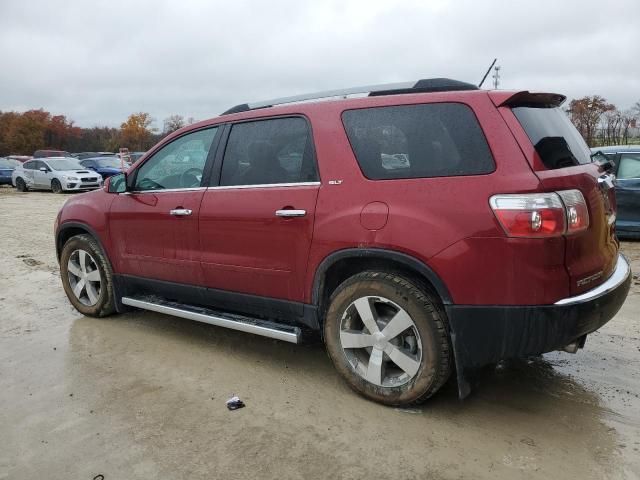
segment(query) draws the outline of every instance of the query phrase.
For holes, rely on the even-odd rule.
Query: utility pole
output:
[[[501,66],[497,65],[494,68],[494,73],[492,76],[494,85],[494,89],[498,89],[499,85],[500,76],[500,72]]]

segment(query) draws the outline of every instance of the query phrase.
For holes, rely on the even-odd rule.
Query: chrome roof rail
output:
[[[444,78],[435,78],[433,79],[423,79],[416,81],[403,82],[373,85],[333,90],[280,98],[257,102],[241,104],[237,105],[222,113],[223,115],[248,111],[256,109],[265,108],[287,104],[339,97],[345,98],[351,95],[366,94],[370,96],[391,95],[405,93],[417,93],[450,91],[471,90],[475,90],[479,89],[475,85],[455,80]]]

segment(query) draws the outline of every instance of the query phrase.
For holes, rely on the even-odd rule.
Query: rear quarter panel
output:
[[[429,265],[443,281],[451,293],[454,303],[471,304],[504,304],[524,302],[536,303],[544,300],[545,292],[531,295],[522,282],[513,282],[531,264],[538,280],[541,276],[539,259],[543,258],[555,273],[554,288],[566,288],[567,279],[563,264],[563,239],[547,244],[539,242],[524,252],[513,242],[508,242],[489,205],[489,196],[498,193],[535,191],[539,183],[502,118],[484,91],[462,97],[451,93],[382,97],[374,104],[379,106],[450,101],[465,103],[475,112],[496,162],[496,171],[487,175],[376,181],[366,179],[359,168],[342,124],[341,113],[362,104],[343,102],[309,113],[312,122],[322,181],[317,205],[314,234],[305,289],[310,298],[314,275],[319,264],[331,253],[348,248],[382,248],[406,253]],[[361,224],[360,215],[364,207],[373,202],[381,202],[389,207],[388,221],[382,228],[375,230],[366,228]]]

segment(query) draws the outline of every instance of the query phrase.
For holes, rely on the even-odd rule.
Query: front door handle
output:
[[[170,210],[170,215],[175,216],[189,216],[192,214],[192,210],[188,209],[180,208],[176,208],[178,209],[174,209]]]
[[[281,217],[304,217],[306,214],[306,210],[290,209],[283,209],[281,210],[277,210],[275,213],[276,216]]]

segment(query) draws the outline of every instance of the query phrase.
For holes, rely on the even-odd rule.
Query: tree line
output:
[[[172,115],[163,120],[163,130],[153,127],[154,120],[149,113],[143,112],[132,113],[118,128],[105,127],[80,128],[64,115],[54,115],[42,109],[21,112],[0,112],[0,156],[13,154],[20,155],[31,155],[37,149],[53,149],[73,152],[92,151],[116,151],[123,146],[132,151],[145,151],[165,136],[195,121],[192,117],[187,119],[180,115]],[[599,95],[594,95],[572,100],[565,109],[569,117],[590,147],[597,146],[623,144],[640,141],[637,137],[640,124],[640,100],[630,109],[621,110]]]
[[[81,128],[75,125],[73,120],[68,119],[65,115],[56,115],[41,109],[22,112],[0,112],[0,156],[11,155],[32,155],[34,151],[41,149],[65,150],[71,152],[94,151],[107,151],[114,152],[123,146],[132,151],[145,151],[165,136],[195,121],[192,117],[187,119],[180,115],[172,115],[164,119],[162,131],[153,126],[154,120],[149,113],[143,112],[132,113],[118,128],[102,126],[104,127]]]
[[[566,109],[567,114],[590,147],[614,145],[623,145],[639,141],[638,136],[640,124],[640,101],[636,102],[630,109],[621,110],[613,104],[609,103],[606,99],[598,95],[594,95],[572,100]]]

